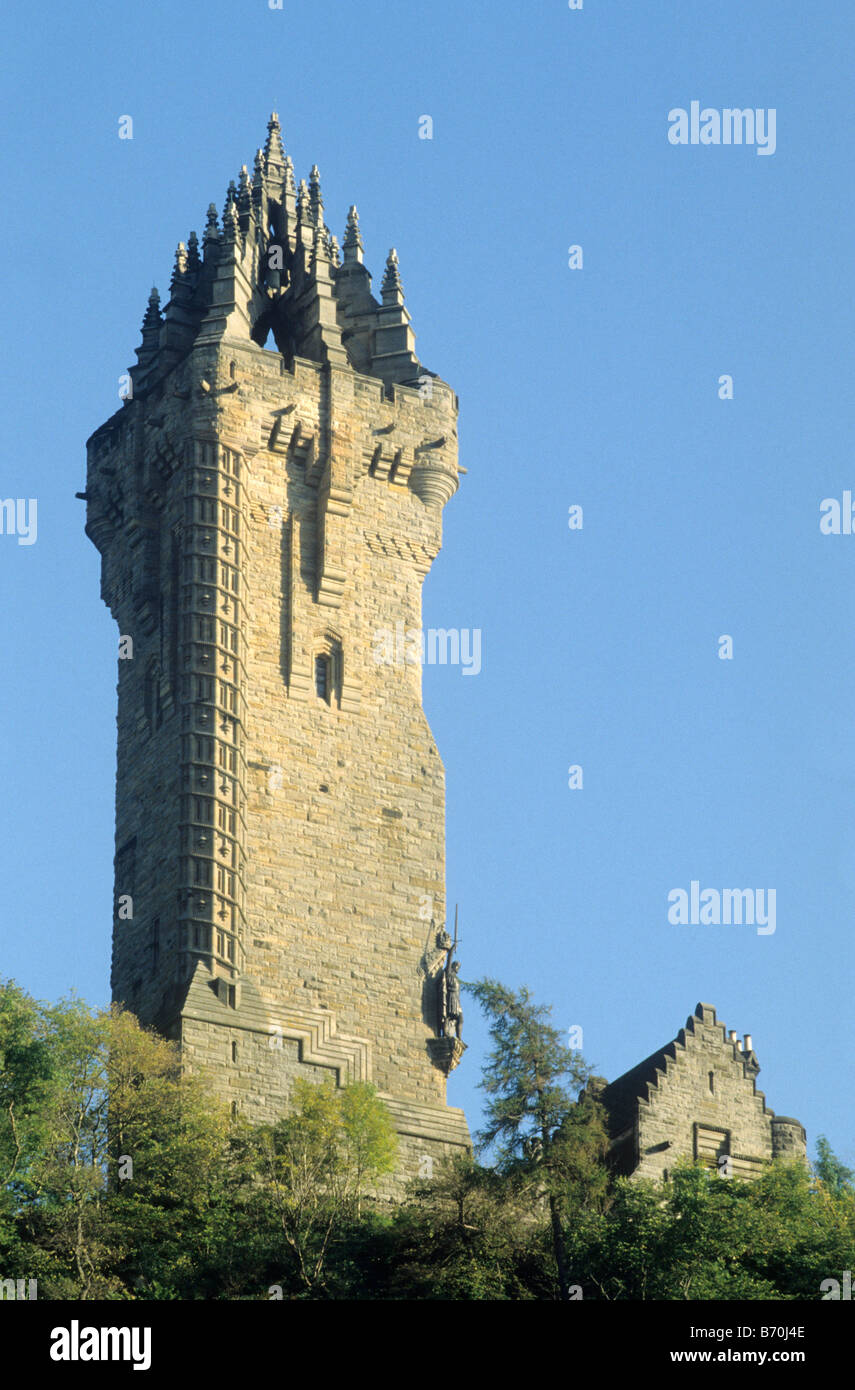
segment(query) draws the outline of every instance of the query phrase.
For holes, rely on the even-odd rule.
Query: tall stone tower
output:
[[[445,1105],[446,1076],[464,1051],[453,1020],[443,1020],[439,1001],[450,958],[444,923],[444,772],[421,704],[421,664],[378,661],[378,632],[420,629],[422,583],[440,547],[442,510],[458,485],[455,393],[418,361],[394,249],[388,254],[379,301],[373,296],[355,206],[350,209],[342,251],[326,225],[318,169],[297,187],[275,114],[254,166],[229,187],[221,220],[211,204],[200,249],[195,233],[178,246],[166,307],[152,290],[123,406],[88,441],[87,532],[102,556],[102,595],[120,626],[113,995],[180,1044],[187,1067],[205,1071],[235,1110],[258,1122],[285,1112],[294,1077],[373,1080],[401,1135],[401,1177],[425,1170],[424,1158],[469,1146],[464,1112]]]

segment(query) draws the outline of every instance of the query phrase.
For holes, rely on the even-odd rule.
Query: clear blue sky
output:
[[[770,1106],[799,1118],[855,1166],[852,1021],[855,876],[855,537],[820,535],[819,502],[855,487],[853,452],[853,9],[783,0],[585,3],[435,0],[433,5],[209,1],[203,5],[58,5],[6,6],[2,101],[6,159],[2,271],[4,428],[0,496],[38,498],[38,543],[24,547],[0,535],[3,762],[0,972],[49,999],[73,988],[95,1003],[109,997],[117,633],[99,594],[98,554],[84,535],[85,438],[117,407],[117,378],[133,360],[150,285],[166,295],[174,250],[252,157],[275,107],[299,178],[319,163],[328,221],[341,238],[348,205],[356,201],[375,284],[394,244],[423,362],[459,391],[462,487],[445,511],[444,548],[426,585],[425,626],[481,628],[483,672],[426,668],[424,701],[448,773],[448,897],[460,902],[465,977],[490,974],[553,1003],[559,1026],[581,1025],[586,1057],[611,1079],[674,1035],[699,999],[715,1004],[728,1027],[752,1033]],[[669,145],[667,112],[692,103],[777,110],[777,151],[763,158],[753,148]],[[666,894],[695,880],[703,887],[776,889],[777,930],[669,926]],[[485,1030],[468,1002],[468,1052],[449,1089],[477,1127]],[[570,504],[584,506],[584,531],[567,529]],[[584,790],[568,790],[568,765],[583,765]],[[734,660],[718,659],[718,637],[733,636]],[[585,268],[569,270],[567,246],[579,243]],[[734,377],[733,401],[717,396],[722,373]],[[133,116],[133,141],[118,139],[120,116]],[[433,116],[434,139],[417,138],[421,115]]]

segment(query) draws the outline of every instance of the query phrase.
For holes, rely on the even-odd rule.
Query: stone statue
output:
[[[460,963],[455,960],[446,965],[446,1034],[457,1038],[461,1038],[463,1017],[461,1007],[461,997],[459,977]]]
[[[460,962],[450,960],[451,950],[449,951],[444,970],[440,974],[438,979],[440,1024],[439,1033],[441,1037],[452,1038],[460,1038],[463,1018],[461,1008],[461,1002],[459,976]]]

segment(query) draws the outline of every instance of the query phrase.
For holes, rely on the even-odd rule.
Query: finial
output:
[[[320,255],[325,261],[329,261],[330,254],[329,249],[329,233],[322,221],[315,226],[313,240],[314,254],[316,256]]]
[[[273,112],[267,126],[268,134],[264,149],[265,164],[268,168],[272,165],[280,166],[284,165],[284,151],[281,139],[280,125],[277,113]]]
[[[285,155],[285,187],[287,192],[296,193],[296,188],[293,170],[293,163],[290,156]]]
[[[186,274],[188,265],[187,254],[185,243],[179,242],[176,249],[174,264],[170,285],[170,293],[172,294],[177,286],[184,278]]]
[[[225,204],[224,203],[223,222],[225,226],[225,220],[229,207],[236,203],[237,193],[237,189],[234,180],[231,180],[228,186]]]
[[[310,220],[311,205],[309,191],[305,179],[301,179],[298,194],[297,201],[298,215],[301,222],[305,224]]]
[[[318,167],[315,163],[310,170],[310,194],[312,211],[315,222],[319,224],[323,223],[323,202],[320,183],[320,176]]]
[[[160,297],[157,288],[153,287],[150,294],[142,325],[143,330],[161,326],[162,320],[160,310]]]
[[[384,276],[381,287],[381,294],[384,303],[402,303],[404,299],[403,289],[399,272],[397,251],[392,247],[386,261]]]
[[[249,211],[251,204],[251,183],[247,167],[245,164],[241,166],[239,177],[239,186],[238,205],[241,212]]]
[[[207,222],[203,240],[205,244],[212,241],[217,241],[219,237],[218,226],[217,210],[214,203],[210,203],[207,212]]]
[[[223,216],[223,231],[225,240],[229,241],[233,241],[236,237],[239,231],[239,221],[236,202],[234,196],[230,196],[227,200]],[[230,188],[230,195],[232,194],[232,188]]]
[[[343,243],[344,259],[345,263],[352,262],[362,262],[364,249],[359,224],[358,212],[355,205],[351,205],[348,215],[345,235]]]
[[[340,248],[336,237],[330,233],[329,236],[329,257],[332,265],[337,268],[342,264]]]
[[[198,238],[195,231],[191,231],[189,235],[187,247],[187,270],[192,273],[196,271],[200,268],[201,262],[198,246]]]

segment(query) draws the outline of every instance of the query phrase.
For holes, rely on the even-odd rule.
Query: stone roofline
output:
[[[745,1045],[718,1020],[715,1006],[700,1001],[676,1037],[638,1064],[611,1082],[597,1088],[598,1097],[607,1103],[622,1092],[633,1094],[640,1107],[652,1104],[652,1087],[659,1088],[660,1082],[667,1078],[669,1068],[675,1066],[679,1051],[687,1052],[700,1026],[717,1026],[721,1031],[723,1047],[731,1046],[733,1063],[741,1063],[745,1078],[752,1081],[755,1097],[761,1102],[762,1112],[776,1125],[792,1124],[800,1127],[800,1122],[790,1117],[778,1116],[767,1106],[765,1093],[757,1088],[756,1079],[760,1066],[753,1048],[750,1035],[746,1035]]]

